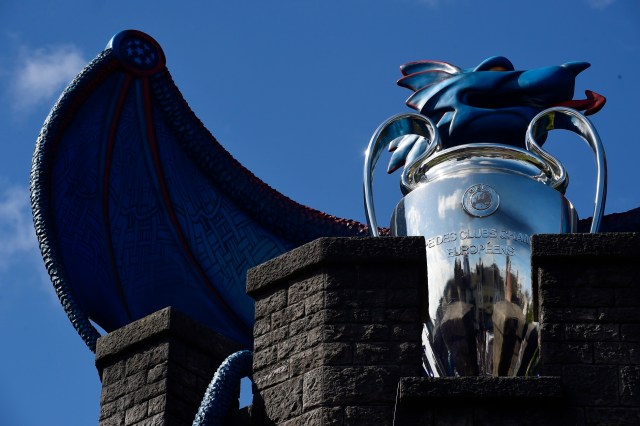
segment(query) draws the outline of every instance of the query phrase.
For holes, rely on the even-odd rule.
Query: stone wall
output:
[[[420,377],[419,343],[420,331],[419,317],[425,284],[422,245],[410,238],[354,239],[322,239],[251,270],[248,279],[248,290],[256,300],[254,377],[257,394],[264,406],[263,424],[293,425],[302,424],[370,425],[389,424],[406,425],[640,425],[640,284],[635,268],[640,262],[636,249],[640,244],[640,233],[604,234],[542,235],[533,237],[532,270],[537,318],[541,324],[541,377],[495,378],[491,377],[435,378]]]
[[[392,425],[442,425],[640,425],[640,314],[639,233],[606,234],[540,235],[532,238],[532,272],[537,318],[540,322],[541,377],[495,378],[491,377],[421,378],[421,320],[426,304],[426,265],[423,238],[328,238],[317,240],[248,271],[247,290],[256,301],[254,364],[254,403],[249,416],[239,417],[236,408],[228,424],[277,425]],[[238,349],[236,344],[169,308],[113,332],[98,341],[96,363],[103,382],[100,425],[190,425],[209,381],[224,357]]]
[[[96,363],[102,382],[99,425],[104,426],[130,426],[191,425],[206,389],[217,368],[226,357],[240,348],[238,344],[214,332],[207,327],[171,308],[166,308],[101,337],[97,342]]]
[[[264,424],[297,425],[391,425],[397,387],[400,377],[420,375],[421,304],[426,278],[425,246],[423,238],[322,238],[248,271],[247,290],[256,301],[256,322],[254,332],[254,404],[261,399],[264,406]]]
[[[435,378],[420,377],[404,378],[400,380],[398,391],[398,402],[395,418],[395,425],[408,426],[452,426],[456,425],[475,426],[485,425],[508,426],[566,426],[573,425],[571,413],[567,408],[566,399],[560,378],[556,377],[457,377]]]
[[[533,292],[539,297],[539,309],[542,373],[560,377],[570,405],[575,410],[576,424],[611,425],[640,425],[640,274],[639,233],[617,233],[610,234],[539,235],[532,239],[532,263],[533,281],[538,290]]]

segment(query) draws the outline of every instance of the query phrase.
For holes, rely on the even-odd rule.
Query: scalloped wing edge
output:
[[[162,110],[171,128],[184,149],[211,182],[256,221],[296,246],[320,237],[343,236],[368,236],[367,226],[354,220],[339,218],[297,203],[269,186],[234,159],[217,141],[192,111],[180,92],[163,63],[152,71],[143,75],[149,78],[152,95]],[[115,54],[111,44],[104,50],[79,73],[63,92],[46,119],[37,140],[34,152],[30,177],[31,202],[35,228],[42,256],[56,293],[73,326],[91,351],[95,352],[97,339],[100,335],[83,310],[72,288],[69,284],[65,266],[61,261],[52,226],[52,213],[48,194],[49,186],[47,175],[51,166],[50,153],[62,136],[73,118],[96,88],[116,71],[133,72]]]

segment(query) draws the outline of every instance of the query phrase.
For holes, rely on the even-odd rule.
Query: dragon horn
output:
[[[576,76],[581,72],[590,67],[590,63],[584,62],[570,62],[563,64],[560,66],[571,71]]]
[[[403,77],[397,81],[398,85],[412,90],[417,91],[431,84],[436,83],[445,79],[452,77],[452,74],[445,71],[437,70],[428,70],[430,71],[417,72]]]
[[[445,62],[440,61],[428,60],[422,60],[424,61],[419,61],[407,63],[400,66],[401,73],[406,76],[412,74],[419,72],[430,71],[436,70],[437,71],[444,71],[451,74],[458,74],[463,72],[463,70],[456,66]]]

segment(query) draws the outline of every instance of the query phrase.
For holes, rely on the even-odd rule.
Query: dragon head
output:
[[[512,63],[505,57],[496,56],[486,59],[474,68],[465,70],[444,62],[428,60],[408,63],[401,66],[402,77],[397,84],[415,91],[405,103],[431,119],[438,128],[443,149],[469,143],[496,143],[524,147],[525,133],[528,125],[535,115],[547,108],[554,106],[565,106],[584,111],[586,115],[596,113],[605,104],[605,98],[591,91],[586,91],[587,100],[573,100],[575,77],[591,65],[585,62],[574,62],[522,71],[516,71]],[[420,153],[415,150],[425,150],[424,144],[405,143],[404,146],[392,145],[390,149],[395,150],[388,171],[392,172],[403,165],[407,157],[414,158]]]

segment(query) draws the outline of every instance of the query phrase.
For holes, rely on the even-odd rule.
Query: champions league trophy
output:
[[[373,172],[383,148],[393,152],[388,169],[389,173],[404,165],[400,181],[403,194],[391,217],[391,234],[395,236],[424,236],[426,241],[428,280],[428,314],[423,327],[424,368],[433,377],[476,375],[509,376],[526,373],[538,346],[537,325],[533,320],[530,256],[530,239],[533,234],[576,232],[577,214],[571,202],[563,196],[568,184],[568,176],[561,163],[541,148],[548,132],[554,129],[570,130],[581,136],[594,151],[597,165],[596,197],[591,232],[597,232],[604,212],[606,192],[606,163],[604,151],[596,130],[579,110],[589,114],[597,112],[604,104],[605,98],[588,90],[586,100],[572,100],[575,77],[590,64],[579,62],[518,72],[506,58],[493,56],[469,71],[446,63],[430,61],[409,63],[401,67],[403,75],[398,84],[416,91],[406,103],[421,114],[405,113],[390,118],[376,130],[365,153],[364,190],[366,213],[371,235],[379,235],[374,208],[372,188]]]

